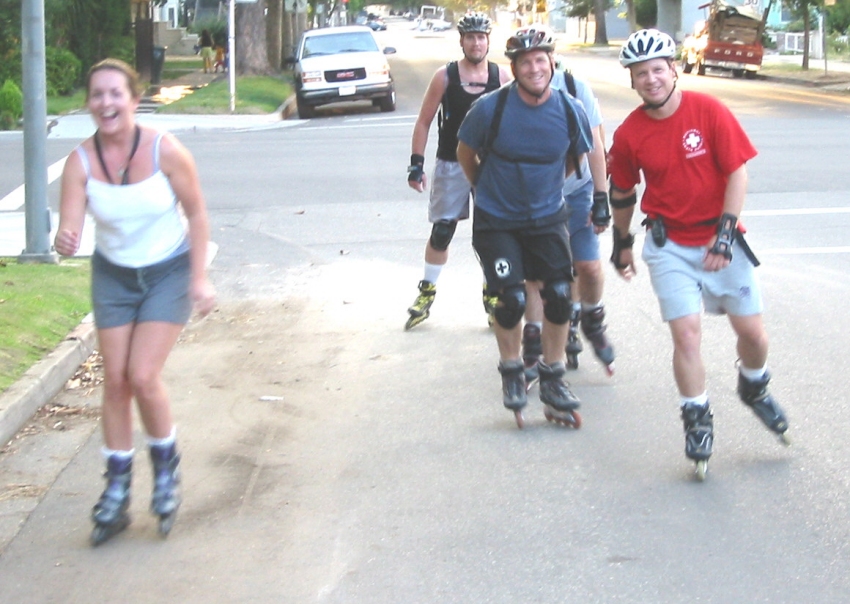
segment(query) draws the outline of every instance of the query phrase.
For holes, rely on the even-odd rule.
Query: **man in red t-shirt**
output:
[[[746,164],[757,152],[730,110],[712,96],[676,89],[675,44],[668,34],[651,29],[632,33],[620,52],[620,63],[629,69],[633,87],[644,102],[616,130],[608,159],[612,190],[614,248],[611,259],[621,276],[629,281],[636,273],[629,229],[637,199],[636,186],[645,180],[640,209],[647,217],[648,234],[641,254],[647,265],[663,318],[669,324],[674,345],[673,362],[674,374],[681,398],[681,413],[686,435],[686,456],[697,462],[697,477],[703,479],[713,443],[713,417],[705,387],[705,370],[700,351],[702,309],[715,314],[727,314],[737,338],[739,396],[769,428],[787,442],[788,421],[767,388],[770,376],[766,369],[768,342],[762,319],[762,303],[760,289],[753,270],[757,262],[745,242],[737,221],[744,204],[747,184]]]

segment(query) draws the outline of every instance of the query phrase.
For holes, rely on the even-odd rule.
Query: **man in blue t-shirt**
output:
[[[527,403],[526,384],[520,352],[522,333],[521,322],[526,303],[525,280],[543,282],[544,318],[542,334],[543,358],[539,366],[541,400],[546,406],[546,418],[578,427],[580,419],[576,412],[579,402],[566,383],[564,359],[571,307],[570,288],[572,269],[567,228],[568,214],[562,191],[567,171],[578,170],[583,156],[592,148],[592,133],[584,110],[568,94],[549,88],[554,71],[554,40],[546,30],[536,26],[522,29],[507,40],[506,55],[510,60],[515,82],[480,98],[470,109],[459,130],[458,160],[476,193],[473,220],[473,246],[479,256],[490,292],[499,298],[494,325],[500,356],[504,405],[515,412],[518,424],[522,426],[522,409]]]

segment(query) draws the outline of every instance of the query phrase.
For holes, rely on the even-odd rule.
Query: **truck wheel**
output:
[[[742,78],[744,75],[744,70],[742,69],[733,69],[732,72],[734,78]]]
[[[688,74],[690,74],[693,70],[694,65],[691,63],[683,62],[682,67],[683,73]]]
[[[697,71],[698,75],[702,76],[706,75],[706,67],[703,63],[699,63],[697,67]]]
[[[390,112],[395,111],[396,107],[396,102],[395,93],[394,91],[386,96],[380,99],[378,105],[382,112]]]
[[[303,101],[296,98],[297,112],[300,119],[307,119],[311,118],[315,116],[315,108],[307,104]]]
[[[751,79],[756,79],[756,73],[758,72],[748,70],[744,72],[745,78],[748,79],[753,80]]]

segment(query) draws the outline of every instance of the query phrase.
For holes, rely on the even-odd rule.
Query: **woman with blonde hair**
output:
[[[78,253],[86,211],[92,215],[96,224],[91,290],[94,318],[104,370],[102,421],[107,486],[91,515],[95,526],[91,541],[96,546],[127,527],[133,452],[132,402],[134,398],[147,437],[154,478],[151,511],[159,517],[159,531],[164,537],[170,530],[181,501],[177,491],[179,460],[170,403],[161,375],[166,360],[194,308],[202,317],[214,308],[215,292],[206,275],[206,253],[210,226],[193,156],[173,135],[136,124],[135,113],[141,98],[138,74],[125,62],[108,58],[94,65],[88,73],[86,105],[97,127],[95,134],[81,143],[66,161],[61,182],[60,219],[54,247],[63,257]]]

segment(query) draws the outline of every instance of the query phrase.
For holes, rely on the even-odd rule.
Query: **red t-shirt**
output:
[[[661,120],[652,119],[640,108],[632,112],[615,132],[608,158],[608,167],[614,187],[627,191],[641,182],[641,171],[646,182],[646,188],[641,200],[640,210],[652,218],[662,217],[670,239],[682,245],[694,246],[705,245],[716,232],[716,223],[722,213],[728,176],[758,153],[729,109],[715,98],[701,93],[683,91],[680,105],[673,115]]]

